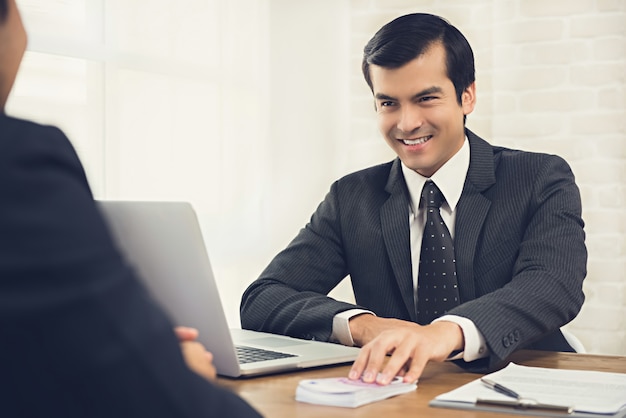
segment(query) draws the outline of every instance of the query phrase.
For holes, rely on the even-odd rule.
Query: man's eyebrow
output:
[[[414,99],[429,95],[443,92],[442,88],[438,86],[433,86],[419,92],[412,96]],[[378,100],[384,100],[397,101],[397,98],[381,93],[376,93],[374,97]]]
[[[375,96],[376,99],[379,100],[389,100],[394,101],[397,99],[392,97],[381,93],[377,93]]]
[[[442,93],[443,89],[440,87],[436,86],[432,86],[419,92],[413,96],[413,98],[417,98],[437,93]]]

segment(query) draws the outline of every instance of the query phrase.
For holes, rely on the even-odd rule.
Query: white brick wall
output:
[[[581,190],[589,253],[588,274],[585,285],[586,300],[580,315],[567,327],[579,337],[589,352],[626,355],[626,184],[626,27],[626,0],[416,0],[351,0],[351,62],[351,137],[360,144],[360,152],[351,154],[347,167],[360,168],[392,156],[376,130],[371,96],[360,72],[361,51],[366,42],[380,26],[397,16],[412,12],[428,12],[446,17],[465,34],[474,49],[477,71],[478,106],[468,120],[468,126],[493,144],[558,154],[570,162]]]

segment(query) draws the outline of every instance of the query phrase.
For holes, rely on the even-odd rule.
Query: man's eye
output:
[[[390,101],[384,101],[380,103],[380,106],[383,107],[393,106],[394,104],[394,102]]]
[[[425,102],[433,100],[437,98],[436,96],[424,96],[419,99],[420,102]]]

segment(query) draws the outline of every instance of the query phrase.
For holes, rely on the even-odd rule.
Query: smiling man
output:
[[[511,353],[521,348],[573,351],[558,328],[575,318],[584,300],[582,289],[587,259],[579,192],[568,164],[560,157],[492,146],[465,127],[465,120],[475,107],[476,97],[473,53],[465,37],[444,19],[428,14],[412,14],[397,18],[380,29],[364,48],[363,73],[373,93],[380,132],[398,159],[348,175],[336,181],[305,227],[249,287],[242,297],[241,314],[243,327],[309,339],[326,340],[363,347],[350,372],[350,378],[387,384],[396,374],[404,374],[406,382],[418,379],[428,361],[453,360],[467,370],[484,372],[500,365]],[[326,294],[348,275],[352,282],[356,305],[330,299]]]

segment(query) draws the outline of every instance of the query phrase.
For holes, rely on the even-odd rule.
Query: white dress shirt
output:
[[[414,300],[417,301],[417,282],[423,230],[426,219],[426,212],[419,207],[421,192],[426,181],[431,180],[436,184],[445,199],[441,207],[441,215],[448,228],[453,239],[455,227],[456,207],[460,198],[469,166],[470,156],[469,142],[466,138],[461,149],[449,160],[430,178],[424,177],[402,164],[402,170],[410,195],[409,215],[408,220],[410,228],[411,255],[414,296]],[[470,319],[454,315],[445,315],[432,321],[448,321],[456,323],[461,327],[465,342],[464,350],[449,359],[462,359],[468,362],[484,357],[489,353],[483,336]],[[373,314],[372,312],[359,309],[353,309],[336,314],[333,320],[333,328],[331,339],[346,345],[354,345],[349,326],[349,319],[363,313]]]

